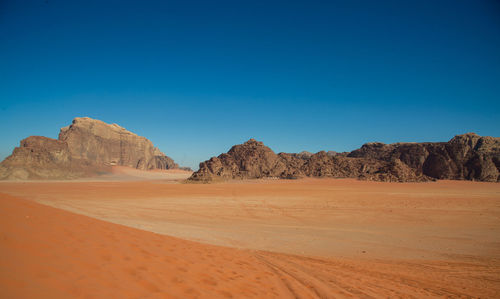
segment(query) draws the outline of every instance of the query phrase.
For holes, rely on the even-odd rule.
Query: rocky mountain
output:
[[[21,141],[20,146],[15,148],[12,154],[0,163],[0,179],[68,179],[87,176],[104,171],[108,171],[111,166],[116,165],[127,166],[145,170],[178,168],[177,164],[170,158],[164,154],[147,139],[137,135],[115,124],[110,125],[98,120],[84,117],[74,119],[71,125],[61,129],[58,140],[40,136],[31,136]]]
[[[355,178],[366,180],[406,182],[418,182],[441,179],[475,180],[496,182],[500,180],[500,138],[483,137],[470,133],[454,137],[449,142],[435,143],[398,143],[394,144],[368,143],[350,153],[320,152],[313,154],[302,152],[298,154],[281,153],[277,154],[261,142],[252,139],[240,145],[233,146],[228,153],[222,154],[207,161],[200,163],[200,169],[191,176],[190,180],[197,181],[209,181],[221,179],[236,179],[274,177],[280,178],[315,177]]]
[[[251,178],[272,177],[277,175],[284,171],[280,157],[264,144],[253,139],[251,139],[243,144],[233,146],[228,153],[219,155],[218,157],[212,157],[210,160],[200,163],[200,169],[194,173],[191,179],[196,180],[207,180],[221,178],[225,179],[240,178]]]
[[[170,158],[165,155],[146,138],[135,134],[115,124],[110,125],[101,121],[85,117],[82,118],[75,118],[70,126],[61,129],[59,135],[59,140],[67,143],[70,152],[73,159],[92,161],[100,165],[117,165],[133,167],[141,170],[178,168],[178,165]]]
[[[398,143],[394,144],[370,143],[363,145],[361,148],[350,153],[348,157],[368,158],[386,161],[391,161],[397,158],[413,169],[416,174],[423,175],[438,179],[492,181],[494,182],[499,181],[500,167],[500,138],[486,137],[482,137],[473,133],[456,136],[448,142],[434,143]]]
[[[0,165],[0,178],[5,179],[40,179],[44,178],[48,179],[75,178],[83,175],[84,171],[84,167],[79,167],[72,159],[68,147],[66,143],[58,140],[40,136],[31,136],[21,141],[20,146],[15,148],[12,154],[3,161]]]

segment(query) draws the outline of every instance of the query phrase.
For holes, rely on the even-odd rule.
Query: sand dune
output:
[[[494,298],[500,296],[500,204],[500,187],[496,184],[465,182],[444,182],[420,184],[395,184],[362,182],[351,180],[301,180],[297,181],[250,181],[203,185],[180,184],[158,181],[34,183],[0,183],[0,298],[108,297],[195,298],[253,297],[258,298],[411,297],[473,296]],[[209,243],[233,246],[241,249],[197,243],[99,220],[39,204],[35,201],[114,222]]]
[[[257,298],[282,296],[286,290],[281,286],[278,274],[272,273],[251,254],[240,250],[204,245],[112,224],[33,203],[18,198],[2,195],[0,200],[2,215],[0,224],[2,236],[0,251],[1,256],[0,279],[1,288],[0,293],[2,298],[29,298],[98,297],[102,298],[145,297],[227,297],[234,293]]]

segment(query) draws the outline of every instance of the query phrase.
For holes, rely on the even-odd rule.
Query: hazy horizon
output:
[[[138,3],[130,1],[50,1],[0,2],[0,125],[0,161],[9,155],[22,139],[35,134],[57,139],[60,128],[69,125],[73,118],[86,116],[119,125],[148,139],[179,164],[197,169],[199,163],[251,138],[262,141],[276,152],[352,151],[367,142],[408,142],[447,141],[456,135],[471,132],[484,136],[500,136],[500,6],[496,1],[355,1],[307,2],[151,1]]]

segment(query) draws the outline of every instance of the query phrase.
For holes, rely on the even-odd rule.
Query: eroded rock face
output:
[[[277,172],[276,168],[279,168],[279,157],[268,147],[252,138],[244,144],[233,146],[228,153],[219,155],[218,157],[212,157],[210,160],[200,163],[200,170],[192,175],[193,180],[211,180],[220,178],[224,179],[239,178],[252,178],[271,177],[275,176]]]
[[[148,139],[137,135],[115,124],[110,125],[98,120],[86,118],[75,118],[70,126],[61,129],[58,140],[40,136],[31,136],[21,141],[20,146],[15,148],[12,154],[0,163],[0,179],[69,179],[94,175],[99,172],[108,171],[112,165],[128,166],[144,170],[155,169],[165,169],[178,168],[177,164],[170,158],[157,149]]]
[[[365,144],[361,148],[350,153],[348,157],[374,158],[384,161],[391,161],[395,159],[399,159],[405,164],[414,170],[416,174],[428,176],[437,179],[468,180],[472,180],[496,182],[500,180],[500,166],[499,162],[500,158],[500,138],[486,137],[482,137],[472,133],[456,136],[448,142],[436,143],[414,143],[380,144]]]
[[[320,152],[313,154],[304,152],[297,154],[280,153],[276,154],[261,142],[252,139],[240,145],[233,146],[229,152],[201,163],[199,171],[195,172],[190,179],[196,181],[207,181],[219,179],[256,178],[270,177],[291,178],[308,176],[315,177],[356,178],[366,180],[404,182],[419,182],[440,179],[460,179],[496,182],[500,180],[499,174],[500,166],[500,138],[484,137],[472,133],[457,136],[448,142],[438,143],[398,143],[394,144],[372,143],[365,144],[361,148],[350,153]]]
[[[356,158],[348,158],[341,154],[336,155],[331,152],[319,152],[315,154],[307,154],[301,153],[297,154],[283,153],[276,154],[261,142],[251,139],[240,145],[233,146],[229,152],[201,163],[199,171],[195,172],[190,179],[194,181],[209,181],[221,179],[238,179],[271,177],[282,178],[296,178],[308,176],[313,177],[358,178],[367,180],[388,181],[426,181],[431,179],[425,176],[419,175],[399,160],[388,162],[374,159]]]
[[[5,179],[52,179],[75,178],[83,175],[89,169],[82,163],[71,158],[70,152],[66,143],[58,140],[40,136],[31,136],[21,141],[20,146],[14,149],[13,153],[0,164],[0,178]]]
[[[177,168],[178,166],[172,159],[168,157],[160,151],[146,138],[135,134],[115,124],[110,125],[98,120],[85,117],[83,118],[74,118],[72,125],[61,129],[59,136],[59,140],[66,142],[73,159],[92,161],[100,165],[117,165],[133,167],[139,169],[145,170],[154,169],[164,169]]]

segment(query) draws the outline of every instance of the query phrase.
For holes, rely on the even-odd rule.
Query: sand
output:
[[[267,298],[394,297],[423,297],[464,296],[496,298],[500,296],[500,184],[453,181],[413,184],[384,183],[326,179],[306,179],[286,181],[259,180],[209,184],[185,184],[164,180],[69,182],[36,182],[0,183],[0,289],[0,298],[32,297],[35,293],[51,297],[150,297],[182,298],[245,297]]]

